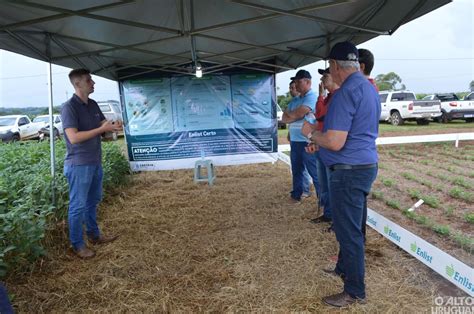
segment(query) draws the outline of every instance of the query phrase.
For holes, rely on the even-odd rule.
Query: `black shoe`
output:
[[[333,220],[323,215],[321,216],[310,220],[310,222],[315,224],[324,223],[331,223],[332,221]]]

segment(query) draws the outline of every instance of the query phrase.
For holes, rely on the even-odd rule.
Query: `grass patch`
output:
[[[387,178],[385,178],[381,177],[380,180],[384,186],[385,185],[387,187],[391,187],[395,185],[395,184],[394,180]]]
[[[383,192],[375,190],[374,189],[371,193],[372,200],[373,199],[377,199],[382,200],[384,199],[384,195]]]
[[[454,198],[463,200],[469,203],[472,203],[474,198],[472,193],[466,191],[459,187],[454,187],[449,191],[449,195]]]
[[[432,228],[435,232],[443,236],[449,236],[451,232],[449,226],[443,225],[434,225]]]
[[[474,213],[466,213],[464,216],[464,218],[468,223],[473,224],[474,224]]]
[[[406,172],[402,172],[401,175],[403,177],[408,180],[415,181],[416,181],[416,176],[414,174]]]
[[[401,206],[399,202],[395,200],[386,200],[386,205],[392,208],[396,209],[401,210]]]

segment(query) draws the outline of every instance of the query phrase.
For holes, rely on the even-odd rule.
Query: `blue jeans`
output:
[[[365,285],[364,281],[365,273],[365,244],[363,231],[363,227],[366,223],[363,217],[367,217],[367,196],[377,175],[377,168],[368,168],[370,169],[344,170],[330,170],[329,195],[333,218],[333,226],[339,245],[339,258],[335,269],[338,274],[345,273],[344,291],[353,297],[361,298],[365,298]]]
[[[316,158],[315,154],[310,154],[305,151],[305,147],[307,146],[307,142],[302,142],[290,141],[290,145],[291,149],[290,153],[292,173],[293,185],[293,189],[291,193],[291,197],[299,201],[303,192],[304,169],[306,168],[309,174],[313,181],[317,195],[319,195],[319,186],[317,174],[316,163]]]
[[[332,214],[330,205],[329,192],[329,170],[324,164],[320,158],[318,153],[316,156],[317,162],[317,171],[319,183],[320,191],[319,197],[320,201],[320,205],[323,206],[324,210],[323,215],[328,218],[332,219]]]
[[[69,236],[73,249],[77,250],[85,246],[83,235],[83,224],[86,224],[86,231],[89,238],[98,238],[100,235],[96,217],[97,207],[101,200],[102,196],[102,183],[103,171],[101,165],[64,165],[64,173],[69,185],[69,209],[68,214]]]
[[[310,185],[312,181],[312,179],[308,172],[306,168],[305,168],[303,172],[303,183],[302,181],[303,187],[303,193],[308,194],[310,193]]]

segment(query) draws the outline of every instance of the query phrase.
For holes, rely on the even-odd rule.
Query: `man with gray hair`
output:
[[[330,72],[333,79],[340,87],[333,97],[324,121],[323,131],[308,132],[308,137],[315,143],[320,146],[320,157],[325,165],[329,168],[329,195],[333,218],[334,229],[339,246],[339,255],[335,269],[329,269],[324,271],[344,279],[344,292],[322,298],[326,304],[338,307],[344,307],[354,303],[366,303],[366,298],[364,278],[365,274],[365,244],[363,230],[367,209],[367,196],[377,175],[378,167],[378,158],[375,141],[378,135],[378,127],[381,108],[378,94],[371,84],[359,70],[358,53],[357,49],[351,42],[340,42],[333,46],[329,55]]]

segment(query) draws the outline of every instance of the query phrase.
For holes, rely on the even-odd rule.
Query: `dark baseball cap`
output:
[[[357,49],[355,45],[350,42],[346,41],[344,42],[340,42],[334,45],[331,50],[328,59],[338,60],[345,61],[358,61],[359,57],[358,49]]]
[[[325,69],[318,69],[318,73],[321,75],[328,74],[330,73],[329,68],[329,67]]]
[[[289,78],[293,81],[294,80],[302,79],[305,78],[310,79],[312,78],[310,73],[308,71],[304,70],[300,70],[296,73],[295,77],[293,77]]]

